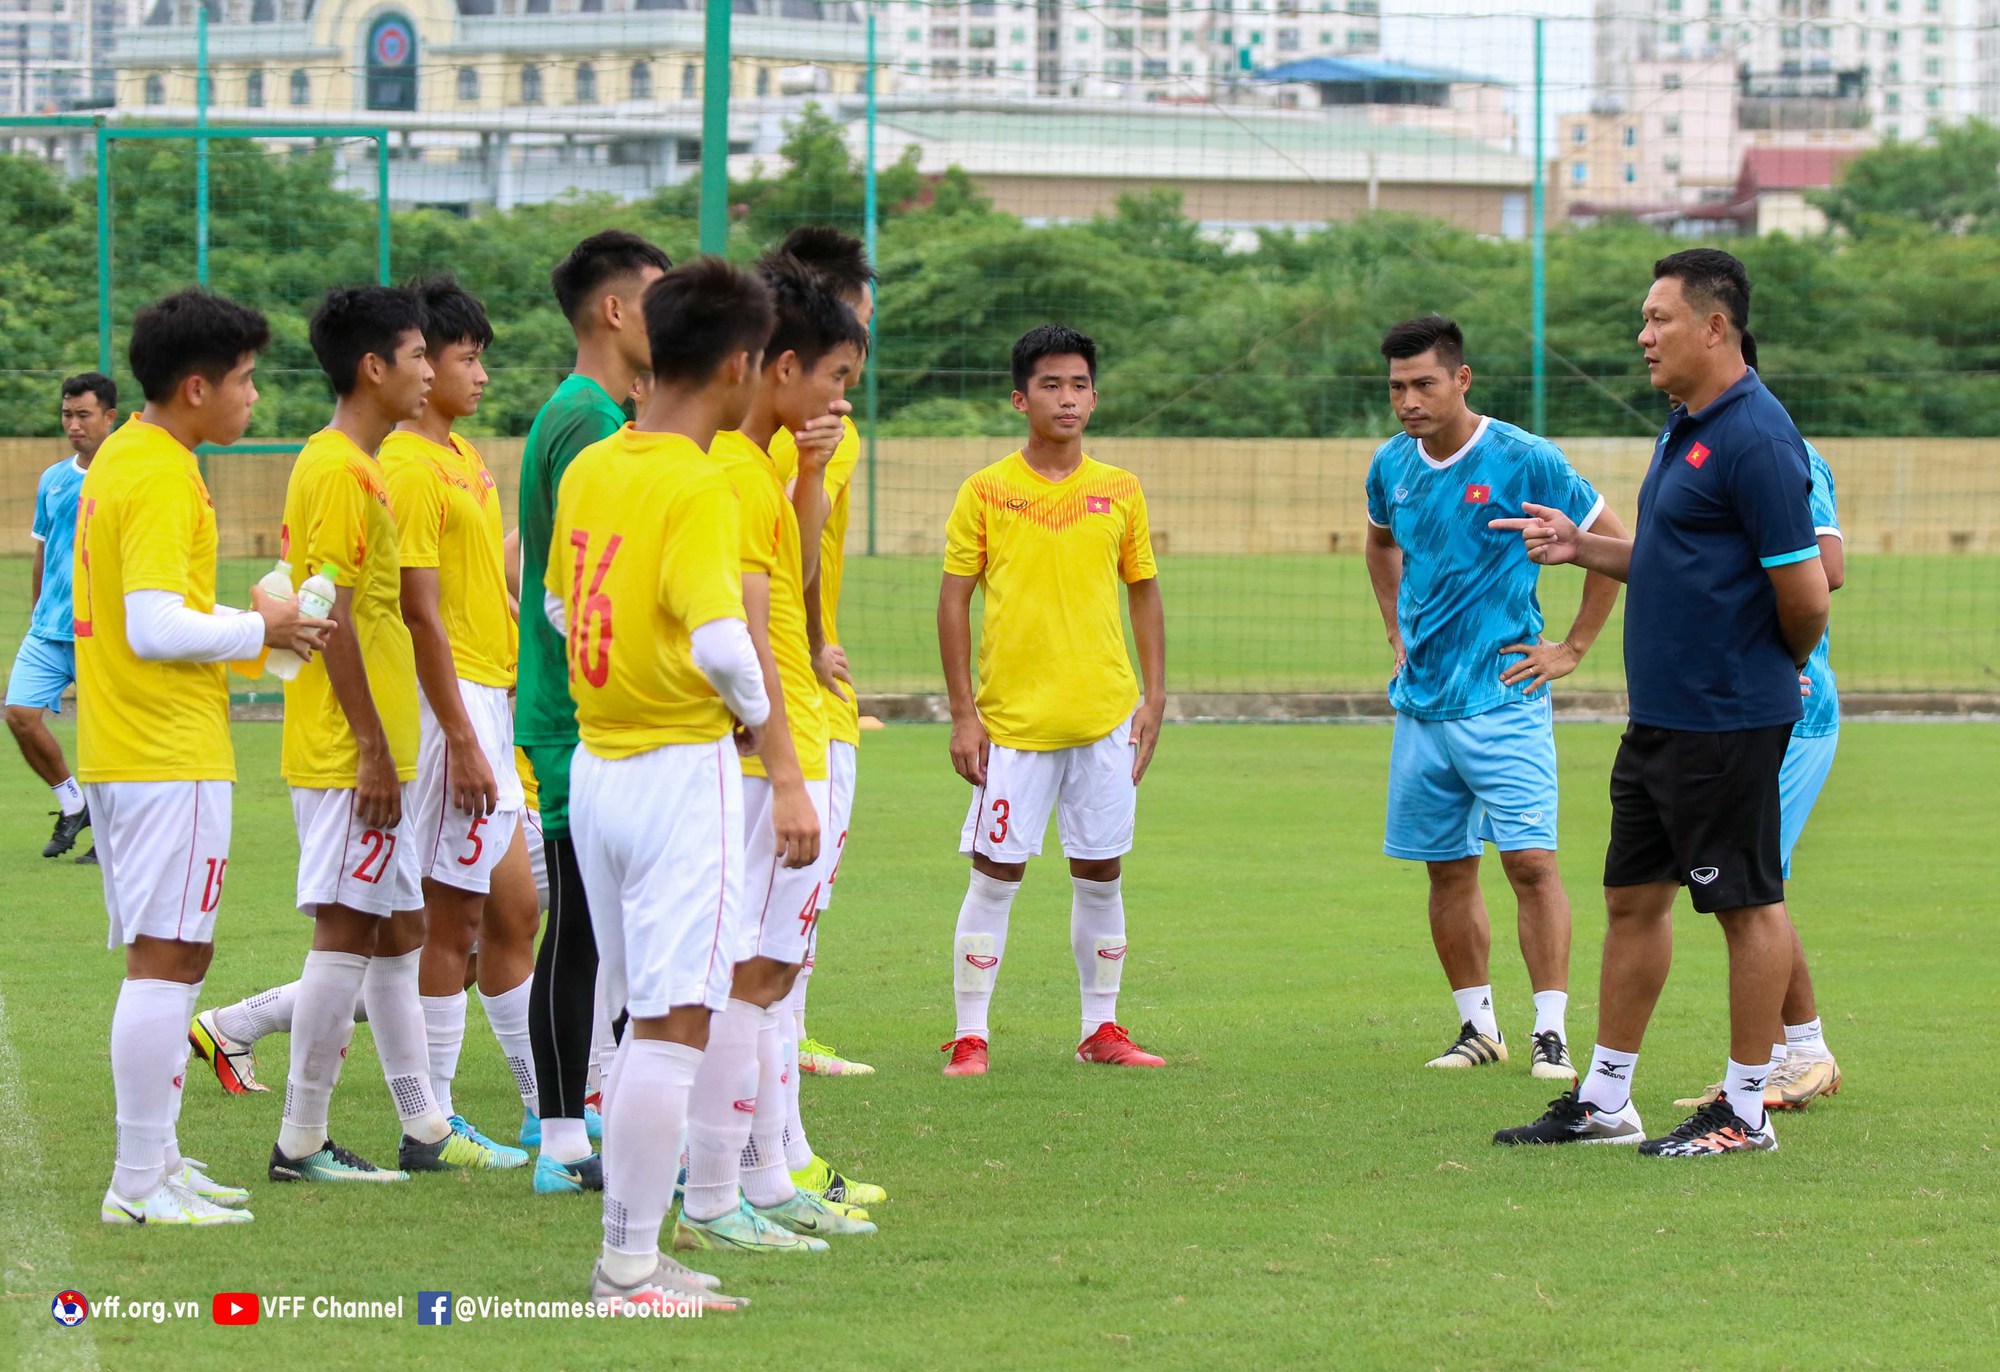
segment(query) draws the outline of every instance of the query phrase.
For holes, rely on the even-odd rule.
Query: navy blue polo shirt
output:
[[[1803,714],[1797,669],[1782,635],[1768,569],[1818,556],[1804,441],[1783,407],[1751,370],[1701,411],[1672,410],[1640,492],[1628,582],[1624,642],[1631,720],[1678,731],[1725,732],[1795,724]]]

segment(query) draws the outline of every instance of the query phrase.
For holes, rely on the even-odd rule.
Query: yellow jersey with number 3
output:
[[[732,731],[731,714],[692,659],[691,631],[717,619],[745,619],[740,574],[740,514],[730,484],[714,459],[683,435],[641,432],[629,424],[611,437],[581,450],[560,480],[545,586],[564,606],[568,676],[583,746],[605,760],[625,758],[666,745],[714,742]]]
[[[215,606],[217,535],[213,504],[194,455],[167,432],[134,416],[105,439],[80,488],[73,554],[74,628],[78,682],[78,780],[86,783],[235,780],[226,668],[222,663],[141,660],[132,650],[127,637],[124,597],[131,592],[152,590],[176,593],[190,609],[207,615]]]
[[[765,573],[770,583],[769,638],[778,672],[789,732],[805,780],[825,780],[828,774],[827,750],[828,734],[820,682],[813,670],[807,632],[800,536],[796,512],[786,493],[776,463],[760,446],[739,431],[718,432],[710,451],[720,464],[740,503],[742,528],[741,561],[743,573]],[[763,760],[755,755],[742,759],[745,775],[766,776]]]
[[[822,629],[826,643],[842,644],[837,622],[844,574],[844,548],[850,521],[851,495],[861,453],[858,431],[851,418],[842,416],[843,436],[826,465],[823,482],[830,510],[822,532],[820,552],[820,590]],[[851,686],[844,686],[845,697],[828,687],[822,691],[830,739],[859,747],[858,705]],[[797,447],[792,435],[782,427],[773,437],[770,451],[783,483],[789,488],[798,472]]]
[[[335,631],[353,634],[358,642],[370,690],[400,781],[415,780],[420,728],[412,638],[401,614],[398,536],[383,467],[344,434],[327,428],[308,439],[292,468],[285,497],[280,556],[291,563],[295,588],[314,572],[324,571],[336,586],[351,589],[351,623]],[[281,760],[288,785],[313,789],[349,789],[357,784],[359,753],[350,722],[335,695],[322,651],[286,684]]]
[[[1021,751],[1046,751],[1089,744],[1105,737],[1132,713],[1140,695],[1123,634],[1119,587],[1156,577],[1146,503],[1136,475],[1087,457],[1066,479],[1057,482],[1033,470],[1019,451],[969,477],[960,489],[947,524],[946,573],[980,579],[985,598],[978,654],[977,710],[992,742]]]
[[[379,449],[398,529],[400,566],[438,570],[439,609],[458,678],[499,689],[514,688],[518,645],[517,625],[510,611],[506,578],[502,513],[493,478],[473,444],[454,433],[445,447],[414,431],[396,430]]]

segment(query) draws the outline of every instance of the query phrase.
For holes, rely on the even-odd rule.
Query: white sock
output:
[[[1547,1032],[1555,1032],[1567,1043],[1566,1028],[1565,1024],[1568,993],[1564,991],[1537,991],[1533,996],[1535,1014],[1533,1034],[1537,1035]]]
[[[1728,1061],[1724,1079],[1724,1094],[1737,1116],[1754,1131],[1762,1128],[1765,1121],[1764,1088],[1770,1069],[1767,1061],[1751,1065],[1740,1064],[1732,1058]]]
[[[793,988],[783,1003],[792,1019],[790,1036],[798,1043],[804,1043],[808,1037],[806,1029],[806,1008],[807,988],[815,965],[810,954],[796,977]]]
[[[364,977],[357,1019],[364,1013],[372,1028],[377,1054],[403,1133],[421,1143],[435,1143],[451,1132],[446,1114],[433,1096],[428,1066],[428,1047],[424,1012],[417,988],[421,949],[393,957],[372,956]]]
[[[481,998],[488,1020],[515,1081],[525,1109],[532,1113],[538,1108],[539,1098],[528,1022],[532,980],[532,974],[515,988],[497,995],[488,995],[482,991]]]
[[[298,987],[297,981],[263,991],[232,1005],[219,1008],[216,1013],[216,1026],[225,1037],[248,1046],[272,1032],[290,1032]]]
[[[1773,1047],[1768,1066],[1774,1071],[1780,1066],[1788,1055],[1788,1045],[1784,1043],[1776,1043]]]
[[[769,1207],[790,1200],[796,1191],[790,1178],[784,1136],[791,1109],[784,1079],[788,1069],[783,1061],[783,1042],[788,1036],[782,1031],[793,1026],[793,1011],[776,1005],[763,1013],[757,1031],[758,1094],[747,1143],[741,1153],[741,1188],[752,1206]]]
[[[1498,1041],[1499,1033],[1496,1013],[1493,1006],[1492,988],[1489,984],[1454,990],[1452,994],[1460,1021],[1471,1023],[1475,1030]]]
[[[1608,1111],[1622,1109],[1631,1099],[1631,1083],[1636,1071],[1637,1054],[1610,1049],[1600,1044],[1594,1046],[1590,1067],[1579,1084],[1579,1098],[1584,1104]]]
[[[798,1062],[799,1040],[788,1031],[790,1027],[782,1017],[779,1022],[779,1060],[786,1112],[782,1140],[788,1168],[792,1171],[804,1170],[813,1161],[814,1151],[804,1128],[800,1111],[800,1092],[801,1074]]]
[[[440,997],[420,996],[426,1029],[428,1064],[433,1097],[439,1110],[449,1117],[456,1114],[451,1091],[464,1041],[467,998],[464,991]]]
[[[988,1013],[1006,941],[1009,911],[1021,884],[994,879],[976,870],[971,871],[968,891],[959,912],[955,935],[954,968],[954,995],[957,1019],[956,1037],[975,1036],[989,1039]]]
[[[549,1117],[542,1120],[542,1140],[539,1153],[562,1163],[572,1163],[588,1157],[592,1151],[586,1123],[583,1119]]]
[[[68,817],[81,812],[85,807],[85,799],[79,786],[72,775],[51,788],[63,816]]]
[[[305,957],[294,1014],[285,1106],[278,1141],[278,1149],[286,1158],[301,1159],[318,1152],[326,1143],[331,1096],[352,1038],[354,1005],[359,998],[370,958],[362,954],[312,950]]]
[[[1818,1016],[1800,1025],[1785,1025],[1785,1032],[1788,1051],[1797,1053],[1808,1059],[1823,1059],[1832,1057],[1824,1039],[1822,1021]]]
[[[177,1130],[183,1104],[187,1064],[191,1056],[192,1044],[191,1039],[181,1046],[174,1076],[168,1134],[164,1154],[166,1176],[177,1176],[185,1162],[178,1144]],[[187,985],[182,1019],[192,1021],[205,980]]]
[[[121,985],[111,1024],[110,1047],[117,1125],[117,1145],[113,1184],[119,1197],[142,1202],[159,1189],[165,1177],[166,1151],[172,1128],[174,1080],[183,1067],[182,1042],[186,1037],[187,984],[154,979],[127,979]]]
[[[688,1101],[687,1120],[688,1173],[683,1195],[683,1211],[690,1219],[711,1220],[737,1207],[742,1151],[749,1138],[758,1087],[757,1039],[764,1009],[733,997],[711,1022],[708,1046]],[[629,1079],[618,1086],[622,1092],[631,1089]]]
[[[593,1018],[586,1083],[587,1093],[602,1091],[604,1078],[617,1047],[617,1043],[612,1031],[612,1016],[608,1001],[604,967],[601,960],[593,995]]]
[[[1071,919],[1072,951],[1079,975],[1082,1039],[1087,1039],[1105,1023],[1115,1021],[1120,979],[1127,951],[1121,880],[1092,881],[1072,876],[1073,896]]]
[[[629,1037],[620,1053],[619,1078],[624,1088],[607,1105],[604,1139],[603,1268],[612,1280],[629,1284],[649,1273],[657,1259],[660,1228],[673,1199],[676,1173],[676,1147],[686,1121],[690,1090],[705,1054],[685,1044]]]

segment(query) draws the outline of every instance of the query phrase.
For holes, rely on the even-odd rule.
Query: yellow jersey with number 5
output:
[[[713,742],[732,731],[731,714],[692,659],[691,631],[717,619],[745,619],[740,572],[740,515],[732,489],[716,460],[683,435],[641,432],[629,424],[611,437],[585,448],[571,463],[560,482],[545,586],[564,606],[568,679],[583,745],[599,758],[622,759],[666,745]]]

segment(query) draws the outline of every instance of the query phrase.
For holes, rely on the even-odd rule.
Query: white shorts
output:
[[[367,827],[356,813],[354,789],[290,789],[300,849],[295,902],[302,913],[316,916],[318,905],[335,904],[380,917],[424,908],[416,843],[410,842],[414,782],[403,785],[403,819],[396,829],[385,831]]]
[[[1097,742],[1072,748],[1046,751],[1020,751],[993,744],[989,749],[986,784],[976,789],[960,836],[960,854],[983,856],[1000,863],[1020,863],[1038,855],[1052,810],[1056,813],[1063,852],[1070,859],[1100,860],[1124,856],[1133,846],[1136,809],[1128,719]]]
[[[521,812],[521,824],[528,849],[529,861],[538,899],[538,912],[546,914],[549,907],[549,886],[546,863],[546,853],[540,813],[537,809],[525,808]]]
[[[740,937],[733,942],[737,962],[757,955],[790,964],[804,964],[810,957],[826,876],[832,865],[831,783],[826,780],[808,780],[804,784],[821,826],[820,857],[803,868],[784,867],[778,853],[772,813],[773,789],[766,778],[747,775],[743,781],[747,866],[746,889]]]
[[[90,811],[109,918],[108,948],[128,945],[141,936],[199,944],[211,943],[230,851],[233,782],[193,781],[88,783],[83,788]]]
[[[834,741],[829,744],[830,821],[823,837],[823,846],[831,846],[831,855],[819,896],[819,910],[829,909],[834,886],[837,880],[850,827],[857,777],[858,751],[854,745],[841,741]]]
[[[448,744],[427,699],[419,692],[421,732],[412,834],[420,848],[419,864],[421,875],[460,890],[485,893],[490,890],[492,872],[509,847],[526,801],[513,754],[513,719],[506,690],[459,679],[457,684],[462,702],[498,787],[498,804],[493,814],[477,817],[450,804],[447,785]]]
[[[570,826],[610,1003],[625,1005],[635,1017],[658,1017],[677,1006],[704,1005],[716,1012],[725,1007],[734,975],[729,936],[740,923],[745,870],[743,786],[739,759],[730,738],[711,743],[668,745],[626,759],[604,760],[579,746],[571,768]]]

